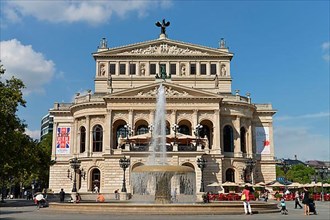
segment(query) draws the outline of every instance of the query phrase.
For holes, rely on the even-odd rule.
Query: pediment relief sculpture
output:
[[[181,48],[176,45],[168,45],[167,43],[163,43],[159,45],[151,45],[148,47],[135,49],[121,53],[120,54],[126,55],[133,54],[137,54],[146,55],[150,54],[157,55],[169,54],[174,55],[204,55],[208,54],[207,52],[203,52],[199,50],[197,50],[186,48]]]
[[[184,96],[185,97],[190,96],[186,91],[182,91],[182,92],[176,90],[171,87],[165,87],[165,96],[170,97],[180,97]],[[152,90],[148,91],[144,92],[145,91],[140,91],[137,95],[137,96],[142,97],[156,97],[158,93],[158,87],[156,87]]]

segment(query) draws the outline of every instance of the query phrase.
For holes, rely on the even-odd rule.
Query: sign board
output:
[[[270,146],[269,131],[269,127],[257,127],[255,128],[256,140],[256,148],[257,154],[263,154],[261,155],[270,154]]]
[[[56,154],[70,154],[70,134],[71,128],[67,127],[58,127],[56,133]]]

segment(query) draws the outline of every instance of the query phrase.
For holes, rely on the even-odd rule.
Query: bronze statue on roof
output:
[[[166,34],[166,26],[167,28],[170,24],[169,20],[168,22],[165,22],[165,19],[163,19],[161,24],[159,21],[155,23],[157,25],[155,26],[161,27],[161,34]]]

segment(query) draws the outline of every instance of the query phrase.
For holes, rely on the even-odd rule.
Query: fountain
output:
[[[142,194],[155,194],[154,201],[155,203],[164,204],[171,203],[171,193],[176,187],[171,185],[176,183],[176,184],[180,185],[180,192],[193,194],[195,186],[194,170],[193,168],[186,166],[182,166],[168,165],[166,150],[166,123],[165,112],[166,100],[164,87],[160,85],[158,92],[155,117],[151,143],[149,147],[150,153],[146,164],[133,169],[132,174],[133,190]]]

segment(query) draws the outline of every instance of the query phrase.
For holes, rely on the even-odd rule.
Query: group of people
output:
[[[310,197],[309,191],[305,188],[304,189],[302,197],[302,201],[301,201],[304,206],[304,215],[310,215],[310,212],[313,212],[314,214],[318,214],[316,212],[315,205],[313,201]],[[250,188],[246,185],[243,190],[242,193],[241,199],[243,202],[244,207],[244,211],[246,215],[248,214],[252,215],[252,212],[250,202]],[[286,203],[284,197],[281,197],[280,203],[281,209],[281,214],[287,215],[288,211],[286,207]],[[301,209],[303,208],[300,203],[300,200],[301,196],[298,190],[295,193],[295,209],[297,209],[298,205]],[[267,195],[263,196],[268,199],[268,194],[266,190]],[[267,201],[266,198],[265,201]]]

